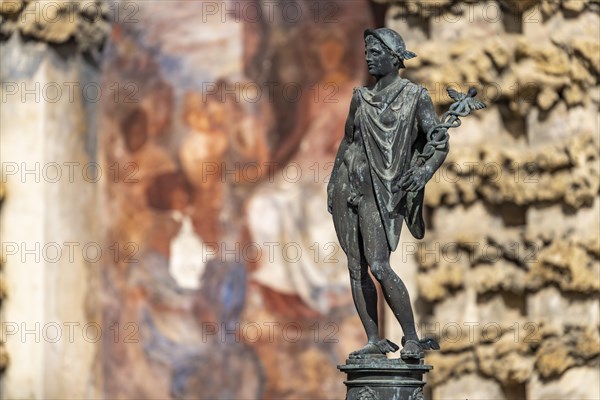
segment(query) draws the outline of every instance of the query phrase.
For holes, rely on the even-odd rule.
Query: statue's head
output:
[[[375,30],[369,29],[365,30],[364,34],[365,42],[365,56],[369,72],[372,76],[383,76],[404,67],[404,60],[410,59],[416,57],[416,54],[406,49],[403,38],[396,32],[388,28],[380,28]]]

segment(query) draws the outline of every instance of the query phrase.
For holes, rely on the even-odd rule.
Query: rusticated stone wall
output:
[[[77,52],[85,54],[98,62],[109,28],[109,14],[115,15],[114,3],[101,0],[75,0],[71,1],[63,0],[48,2],[37,0],[4,0],[0,5],[0,34],[3,39],[7,39],[17,31],[23,37],[47,43],[54,46],[73,44],[77,46],[62,50],[63,54],[68,55]]]
[[[3,337],[0,340],[0,377],[2,376],[5,370],[8,365],[9,360],[7,352],[5,345],[5,341]],[[5,279],[3,273],[3,268],[4,260],[0,257],[0,314],[3,301],[6,297],[6,284]],[[4,199],[5,193],[5,189],[4,184],[0,183],[0,207]]]
[[[427,86],[441,113],[451,102],[444,89],[449,86],[465,91],[474,84],[489,108],[465,119],[460,129],[450,132],[450,155],[426,189],[428,234],[414,253],[418,265],[416,306],[419,311],[422,333],[442,336],[442,352],[429,354],[426,361],[436,366],[428,381],[434,399],[457,398],[531,399],[554,398],[598,398],[599,363],[600,223],[600,170],[598,114],[600,87],[599,3],[595,1],[389,1],[386,24],[404,34],[408,47],[420,56],[407,63],[406,76]]]

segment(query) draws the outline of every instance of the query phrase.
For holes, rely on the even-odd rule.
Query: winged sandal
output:
[[[425,357],[424,350],[439,350],[440,346],[436,340],[432,338],[426,338],[419,340],[414,340],[410,339],[408,340],[403,336],[401,343],[403,347],[400,353],[400,358],[404,360],[413,359],[421,359]]]

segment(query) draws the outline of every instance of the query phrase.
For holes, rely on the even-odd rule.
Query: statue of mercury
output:
[[[457,116],[465,116],[473,109],[483,108],[484,104],[473,98],[477,92],[472,88],[467,95],[448,89],[450,96],[456,101],[445,115],[449,122],[440,121],[427,90],[401,77],[398,71],[404,67],[404,62],[417,55],[407,50],[403,38],[396,32],[387,28],[365,30],[365,57],[368,71],[376,80],[372,87],[355,88],[345,126],[345,133],[338,150],[328,188],[328,210],[332,214],[337,237],[347,257],[354,303],[368,339],[367,345],[349,354],[351,358],[379,358],[399,349],[397,345],[379,335],[378,322],[377,291],[367,269],[380,283],[386,301],[402,328],[404,335],[400,355],[403,360],[424,358],[424,350],[440,348],[434,339],[420,340],[417,334],[409,294],[404,283],[390,266],[390,254],[397,248],[402,225],[404,220],[414,238],[423,239],[425,229],[422,213],[425,185],[444,161],[449,151],[447,129],[461,124]]]

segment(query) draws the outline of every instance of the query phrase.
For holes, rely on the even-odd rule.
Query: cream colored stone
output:
[[[485,145],[475,150],[480,156],[469,155],[463,160],[450,156],[445,164],[434,177],[433,181],[438,185],[426,195],[426,204],[435,207],[442,204],[451,205],[461,202],[468,203],[476,199],[476,194],[497,205],[509,200],[519,205],[530,204],[536,202],[562,201],[574,208],[591,205],[600,184],[598,164],[592,161],[597,158],[598,146],[591,137],[587,135],[588,128],[584,126],[576,127],[577,121],[570,116],[574,113],[580,114],[585,121],[587,117],[587,108],[576,107],[564,121],[568,130],[580,133],[571,139],[541,147],[542,141],[532,148],[515,147],[509,150],[495,151]],[[462,168],[463,164],[469,166],[467,174]],[[571,154],[578,154],[575,158]]]
[[[546,118],[542,118],[539,111],[533,110],[527,117],[527,133],[530,143],[535,144],[542,143],[546,144],[552,141],[560,140],[569,136],[570,132],[569,126],[568,111],[566,104],[561,102],[556,105],[550,114]]]
[[[528,296],[526,305],[528,317],[538,325],[542,325],[556,333],[562,333],[563,327],[568,326],[573,327],[598,326],[600,323],[600,309],[598,306],[598,301],[592,298],[585,300],[569,300],[563,297],[557,288],[550,286]]]
[[[505,334],[499,342],[489,345],[480,345],[476,351],[479,368],[484,374],[505,384],[524,383],[530,378],[533,370],[534,358],[526,353],[527,346],[513,340],[512,336]]]
[[[568,106],[573,106],[582,103],[585,97],[585,94],[581,88],[578,84],[574,84],[566,87],[565,88],[562,93],[564,99]]]
[[[25,1],[21,0],[0,0],[0,14],[4,15],[5,14],[14,14],[19,12],[23,6]]]
[[[36,0],[28,3],[21,16],[20,23],[20,28],[24,34],[32,36],[42,40],[54,43],[63,43],[76,34],[77,26],[77,14],[78,10],[77,3],[63,0],[57,2],[51,3]]]
[[[464,233],[477,237],[495,229],[501,229],[503,225],[501,220],[498,216],[489,214],[482,202],[478,202],[468,206],[461,205],[452,209],[444,207],[436,209],[433,218],[433,223],[435,230],[430,237],[432,240],[444,238],[445,239],[455,237],[457,231],[464,232],[461,226],[471,226],[470,232]]]
[[[386,21],[385,26],[401,33],[403,38],[407,44],[408,48],[413,50],[418,54],[417,58],[410,61],[411,67],[417,67],[420,63],[421,56],[425,54],[421,49],[421,44],[428,43],[427,36],[428,33],[424,23],[423,26],[408,23],[410,18],[404,14],[404,7],[400,4],[391,4],[386,15]]]
[[[555,90],[549,88],[545,88],[537,95],[537,103],[542,110],[546,111],[550,109],[556,102],[560,98]]]
[[[576,232],[578,239],[587,250],[590,245],[593,249],[595,240],[598,235],[598,228],[596,222],[600,217],[600,198],[596,197],[592,206],[578,209],[577,213],[568,215],[564,213],[560,204],[550,206],[530,207],[527,211],[527,222],[526,235],[527,239],[535,242],[539,239],[549,242],[555,238],[562,238],[572,232]]]
[[[496,67],[502,69],[508,66],[510,61],[513,57],[513,53],[514,49],[512,48],[514,45],[510,37],[503,37],[503,39],[497,36],[496,36],[487,41],[485,47],[485,52],[490,56],[494,63]]]
[[[600,236],[598,232],[593,236],[585,237],[576,239],[575,243],[583,248],[597,259],[600,258]]]
[[[586,251],[582,248],[572,243],[565,243],[562,241],[554,241],[551,245],[540,250],[538,256],[529,269],[526,280],[528,289],[538,289],[547,284],[554,283],[558,285],[564,290],[578,291],[584,293],[592,293],[600,290],[600,283],[596,278],[600,272],[597,265],[592,263]]]
[[[590,89],[589,88],[589,93],[592,100],[596,105],[600,104],[600,86],[596,85],[596,86]]]
[[[481,393],[480,398],[501,398],[511,391],[499,385],[532,385],[545,394],[545,399],[556,398],[551,390],[545,390],[581,365],[590,365],[598,351],[596,332],[599,325],[598,286],[600,245],[598,223],[600,216],[600,180],[597,103],[600,97],[595,78],[600,64],[597,36],[600,19],[585,1],[578,3],[541,0],[529,2],[504,2],[502,7],[523,7],[521,33],[505,34],[506,19],[501,26],[491,23],[480,27],[477,14],[490,3],[471,6],[462,1],[431,20],[431,43],[444,42],[443,46],[427,45],[422,47],[434,49],[437,58],[408,73],[428,86],[436,105],[447,106],[449,100],[437,92],[452,81],[495,82],[501,89],[500,95],[488,103],[490,107],[482,114],[464,119],[460,135],[451,135],[451,151],[442,170],[438,171],[426,191],[426,205],[433,208],[430,221],[431,227],[423,247],[435,253],[434,244],[457,243],[461,255],[469,257],[471,265],[463,270],[464,285],[453,289],[452,268],[426,252],[418,254],[420,296],[432,310],[427,323],[454,323],[497,323],[503,334],[501,341],[485,340],[478,329],[476,344],[462,337],[455,341],[442,337],[442,353],[427,356],[444,367],[430,382],[437,397],[474,398],[455,382],[472,375],[465,371],[453,375],[447,370],[473,351],[482,357],[476,363],[478,372],[486,375],[493,384]],[[500,256],[491,264],[486,263],[478,252],[467,249],[468,243],[491,246]],[[569,389],[562,398],[594,398]],[[509,220],[522,222],[522,226],[506,227]],[[476,163],[467,174],[463,167],[470,161]],[[475,15],[470,20],[464,12],[469,8]],[[548,380],[540,384],[539,370]],[[519,248],[518,254],[510,254],[511,246]],[[521,215],[508,219],[513,211]]]
[[[586,68],[582,61],[576,58],[571,58],[570,76],[574,81],[581,82],[587,86],[590,85],[595,85],[596,79],[588,68]]]
[[[541,377],[546,379],[550,378],[554,378],[560,375],[569,368],[575,365],[575,360],[570,355],[568,350],[565,345],[558,340],[552,339],[543,342],[537,355],[536,368],[539,372]]]
[[[517,339],[523,336],[523,327],[527,322],[522,314],[520,309],[513,304],[508,303],[501,292],[490,296],[485,302],[481,302],[476,305],[476,316],[471,322],[475,324],[474,327],[477,328],[474,332],[477,339],[477,343],[488,341],[481,337],[483,333],[491,339],[496,340],[499,333],[495,331],[499,328],[503,334]]]
[[[426,42],[419,46],[418,51],[418,57],[417,57],[420,61],[421,65],[429,65],[442,66],[445,62],[448,56],[447,53],[447,49],[441,47],[437,44],[430,42]]]
[[[453,354],[443,354],[439,352],[431,352],[427,354],[425,360],[427,364],[436,365],[436,368],[429,373],[428,377],[428,383],[435,386],[451,381],[460,380],[459,376],[472,372],[476,370],[476,360],[472,351]]]
[[[477,295],[475,291],[468,286],[463,290],[457,291],[453,296],[449,296],[438,302],[434,310],[434,314],[429,324],[424,327],[434,329],[438,335],[443,336],[444,327],[450,329],[457,324],[461,327],[461,335],[470,337],[473,333],[473,338],[468,340],[475,342],[478,331],[476,327],[481,325],[478,312]],[[446,332],[450,334],[453,332]]]
[[[596,74],[600,73],[600,44],[596,39],[592,38],[580,37],[572,39],[571,45],[575,51],[580,53],[584,59],[588,61],[590,66],[591,66]]]
[[[514,293],[521,293],[524,288],[524,283],[525,271],[506,261],[502,260],[491,265],[485,265],[479,266],[473,269],[470,274],[470,284],[474,285],[478,293],[483,293],[501,290]]]
[[[421,274],[417,276],[419,291],[427,301],[436,301],[445,297],[454,290],[460,288],[463,284],[464,276],[464,272],[462,268],[453,264],[442,264],[441,266],[429,273],[425,274]]]
[[[600,354],[600,339],[598,333],[598,331],[588,326],[586,330],[577,335],[577,339],[575,347],[576,351],[576,355],[586,360],[590,360],[596,357]]]
[[[430,20],[430,31],[432,40],[441,43],[452,43],[462,39],[470,38],[474,41],[481,39],[486,39],[495,35],[500,35],[504,33],[504,28],[501,17],[502,11],[499,4],[491,2],[472,4],[467,4],[463,2],[456,4],[456,11],[449,11],[441,10],[441,12]]]
[[[586,0],[563,0],[561,3],[562,8],[568,11],[576,12],[578,13],[584,10],[588,1]]]
[[[567,74],[569,70],[569,59],[567,53],[563,50],[552,44],[548,44],[544,46],[535,45],[525,38],[521,38],[517,43],[517,54],[521,57],[528,57],[534,60],[536,69],[543,73],[559,76]]]
[[[476,374],[467,374],[455,379],[449,379],[433,389],[433,398],[438,399],[487,399],[502,400],[506,398],[499,383],[492,379],[486,379],[481,377]]]
[[[551,381],[543,380],[538,376],[534,375],[529,384],[527,390],[528,399],[534,400],[567,399],[596,399],[600,398],[600,386],[593,383],[598,382],[598,371],[597,367],[581,367],[571,369],[565,372],[560,378]]]
[[[540,8],[540,10],[546,17],[554,15],[560,8],[560,3],[557,2],[552,0],[542,0]]]

